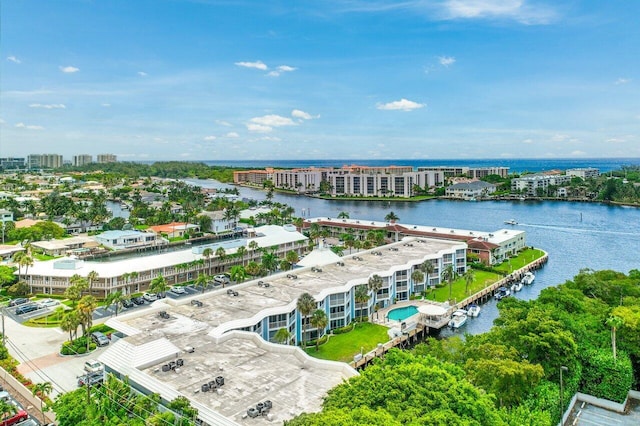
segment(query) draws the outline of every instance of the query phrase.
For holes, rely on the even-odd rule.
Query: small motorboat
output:
[[[535,279],[535,275],[531,272],[526,272],[523,277],[521,281],[521,283],[525,285],[529,285],[533,283]]]
[[[511,292],[509,288],[505,287],[500,287],[495,294],[495,299],[499,301],[500,300],[511,295]]]
[[[523,281],[522,280],[514,282],[511,287],[511,292],[513,293],[521,291],[524,285]]]
[[[470,317],[478,317],[481,311],[481,309],[479,305],[475,304],[470,304],[467,310],[467,315]]]
[[[467,319],[467,311],[466,311],[462,309],[457,309],[452,315],[451,319],[448,324],[450,327],[455,329],[461,327],[466,323]]]
[[[504,223],[510,225],[516,225],[519,223],[514,219],[508,219],[510,220],[505,220]]]

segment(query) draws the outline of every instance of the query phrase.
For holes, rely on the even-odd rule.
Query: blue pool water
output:
[[[388,316],[389,319],[392,320],[402,321],[411,316],[419,312],[416,306],[411,305],[389,311]]]

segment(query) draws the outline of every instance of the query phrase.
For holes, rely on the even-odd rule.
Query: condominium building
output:
[[[80,167],[78,166],[83,166],[89,164],[93,162],[93,158],[91,155],[85,154],[82,154],[78,155],[74,155],[73,158],[73,166]]]
[[[445,177],[466,176],[473,179],[481,179],[491,175],[497,175],[503,178],[507,177],[509,173],[509,167],[477,167],[455,166],[437,166],[433,167],[429,166],[418,167],[418,171],[435,171],[444,173]]]
[[[63,156],[58,154],[30,154],[27,158],[27,166],[29,169],[52,168],[59,168],[63,166]]]
[[[494,193],[496,190],[496,185],[482,181],[476,180],[478,181],[464,182],[458,183],[451,185],[446,188],[446,195],[449,197],[470,200],[487,196]]]
[[[24,157],[6,157],[4,158],[0,158],[0,169],[5,170],[18,170],[25,169],[26,165],[26,161]]]
[[[583,180],[587,179],[596,178],[600,175],[599,168],[575,168],[566,170],[566,175],[571,176],[579,177],[583,179]]]
[[[97,163],[112,163],[117,162],[117,156],[113,154],[98,154],[97,157]]]
[[[233,171],[234,184],[256,186],[262,187],[265,182],[273,180],[273,176],[274,168],[267,168],[263,170]]]
[[[557,186],[564,185],[570,182],[572,176],[567,175],[532,174],[512,179],[511,184],[511,191],[516,192],[530,196],[535,196],[546,195],[548,189],[550,185]]]

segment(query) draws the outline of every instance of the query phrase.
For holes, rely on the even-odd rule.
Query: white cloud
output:
[[[251,123],[247,123],[247,128],[250,132],[263,133],[267,133],[272,131],[273,129],[272,127],[258,124]]]
[[[208,141],[213,141],[217,139],[217,137],[212,135],[208,135],[210,136],[205,136],[203,139],[203,140]]]
[[[34,108],[53,109],[66,109],[66,106],[63,104],[45,104],[33,103],[35,104],[30,104],[29,107]]]
[[[265,71],[268,69],[267,65],[260,61],[256,61],[254,62],[236,62],[235,65],[238,66],[248,68],[252,68],[261,70]]]
[[[101,106],[105,107],[109,107],[112,105],[108,103],[102,103]]]
[[[446,19],[477,19],[481,18],[498,19],[512,19],[524,24],[530,25],[539,24],[548,24],[556,18],[556,12],[548,6],[542,5],[532,5],[530,0],[447,0],[437,5],[441,8],[442,17]]]
[[[137,74],[142,77],[145,77],[149,74],[145,73],[147,72],[139,71]]]
[[[534,141],[531,139],[526,139],[522,141],[522,143],[529,144],[533,143]]]
[[[64,73],[74,73],[79,71],[79,68],[71,66],[65,66],[67,67],[59,66],[60,70]]]
[[[556,134],[551,137],[551,141],[554,142],[563,142],[569,140],[569,135],[563,134]]]
[[[226,121],[222,120],[215,120],[215,123],[222,126],[228,127],[232,127],[232,124]]]
[[[443,56],[439,57],[439,63],[443,66],[447,67],[454,64],[456,61],[457,60],[453,57],[446,56]]]
[[[415,109],[423,108],[426,105],[418,103],[402,98],[401,100],[397,101],[390,102],[385,104],[377,104],[377,109],[384,110],[394,110],[411,111]]]
[[[44,129],[44,127],[37,125],[27,125],[21,122],[20,122],[16,124],[15,125],[16,128],[21,128],[29,130],[40,130]]]
[[[627,78],[618,78],[615,82],[616,85],[620,85],[629,83],[630,81],[631,83],[631,79]]]
[[[273,127],[290,126],[297,125],[291,118],[272,114],[269,115],[267,115],[260,117],[255,117],[250,120],[250,122],[259,125]]]
[[[308,120],[321,117],[319,115],[315,116],[313,116],[310,114],[301,110],[295,109],[291,112],[292,117],[297,118],[303,120]]]
[[[297,68],[286,65],[281,65],[276,68],[276,70],[274,70],[268,73],[269,76],[276,77],[283,73],[288,72],[292,72],[296,70]]]
[[[225,137],[230,138],[238,138],[239,136],[239,134],[235,132],[227,132],[229,133],[225,134]]]
[[[576,156],[582,156],[586,155],[586,152],[578,150],[576,150],[571,152],[571,155]]]
[[[7,60],[15,63],[17,64],[20,64],[21,62],[21,60],[14,56],[9,56],[8,55]]]

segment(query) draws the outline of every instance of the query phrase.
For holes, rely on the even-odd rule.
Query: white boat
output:
[[[481,311],[481,309],[479,305],[475,304],[470,304],[467,311],[467,316],[472,317],[478,317]]]
[[[526,272],[523,277],[521,281],[521,283],[525,285],[529,285],[533,283],[535,279],[535,275],[531,272]]]
[[[511,289],[511,291],[512,293],[521,291],[524,285],[524,283],[521,279],[521,281],[518,281],[512,284]]]
[[[467,311],[460,309],[455,311],[452,315],[451,319],[448,324],[451,328],[455,328],[453,329],[459,328],[465,324],[467,320]]]
[[[509,288],[505,287],[500,287],[495,294],[495,296],[494,296],[496,300],[502,300],[502,299],[511,295],[511,292]]]
[[[518,223],[515,219],[512,219],[504,221],[505,224],[513,225],[517,225]]]

